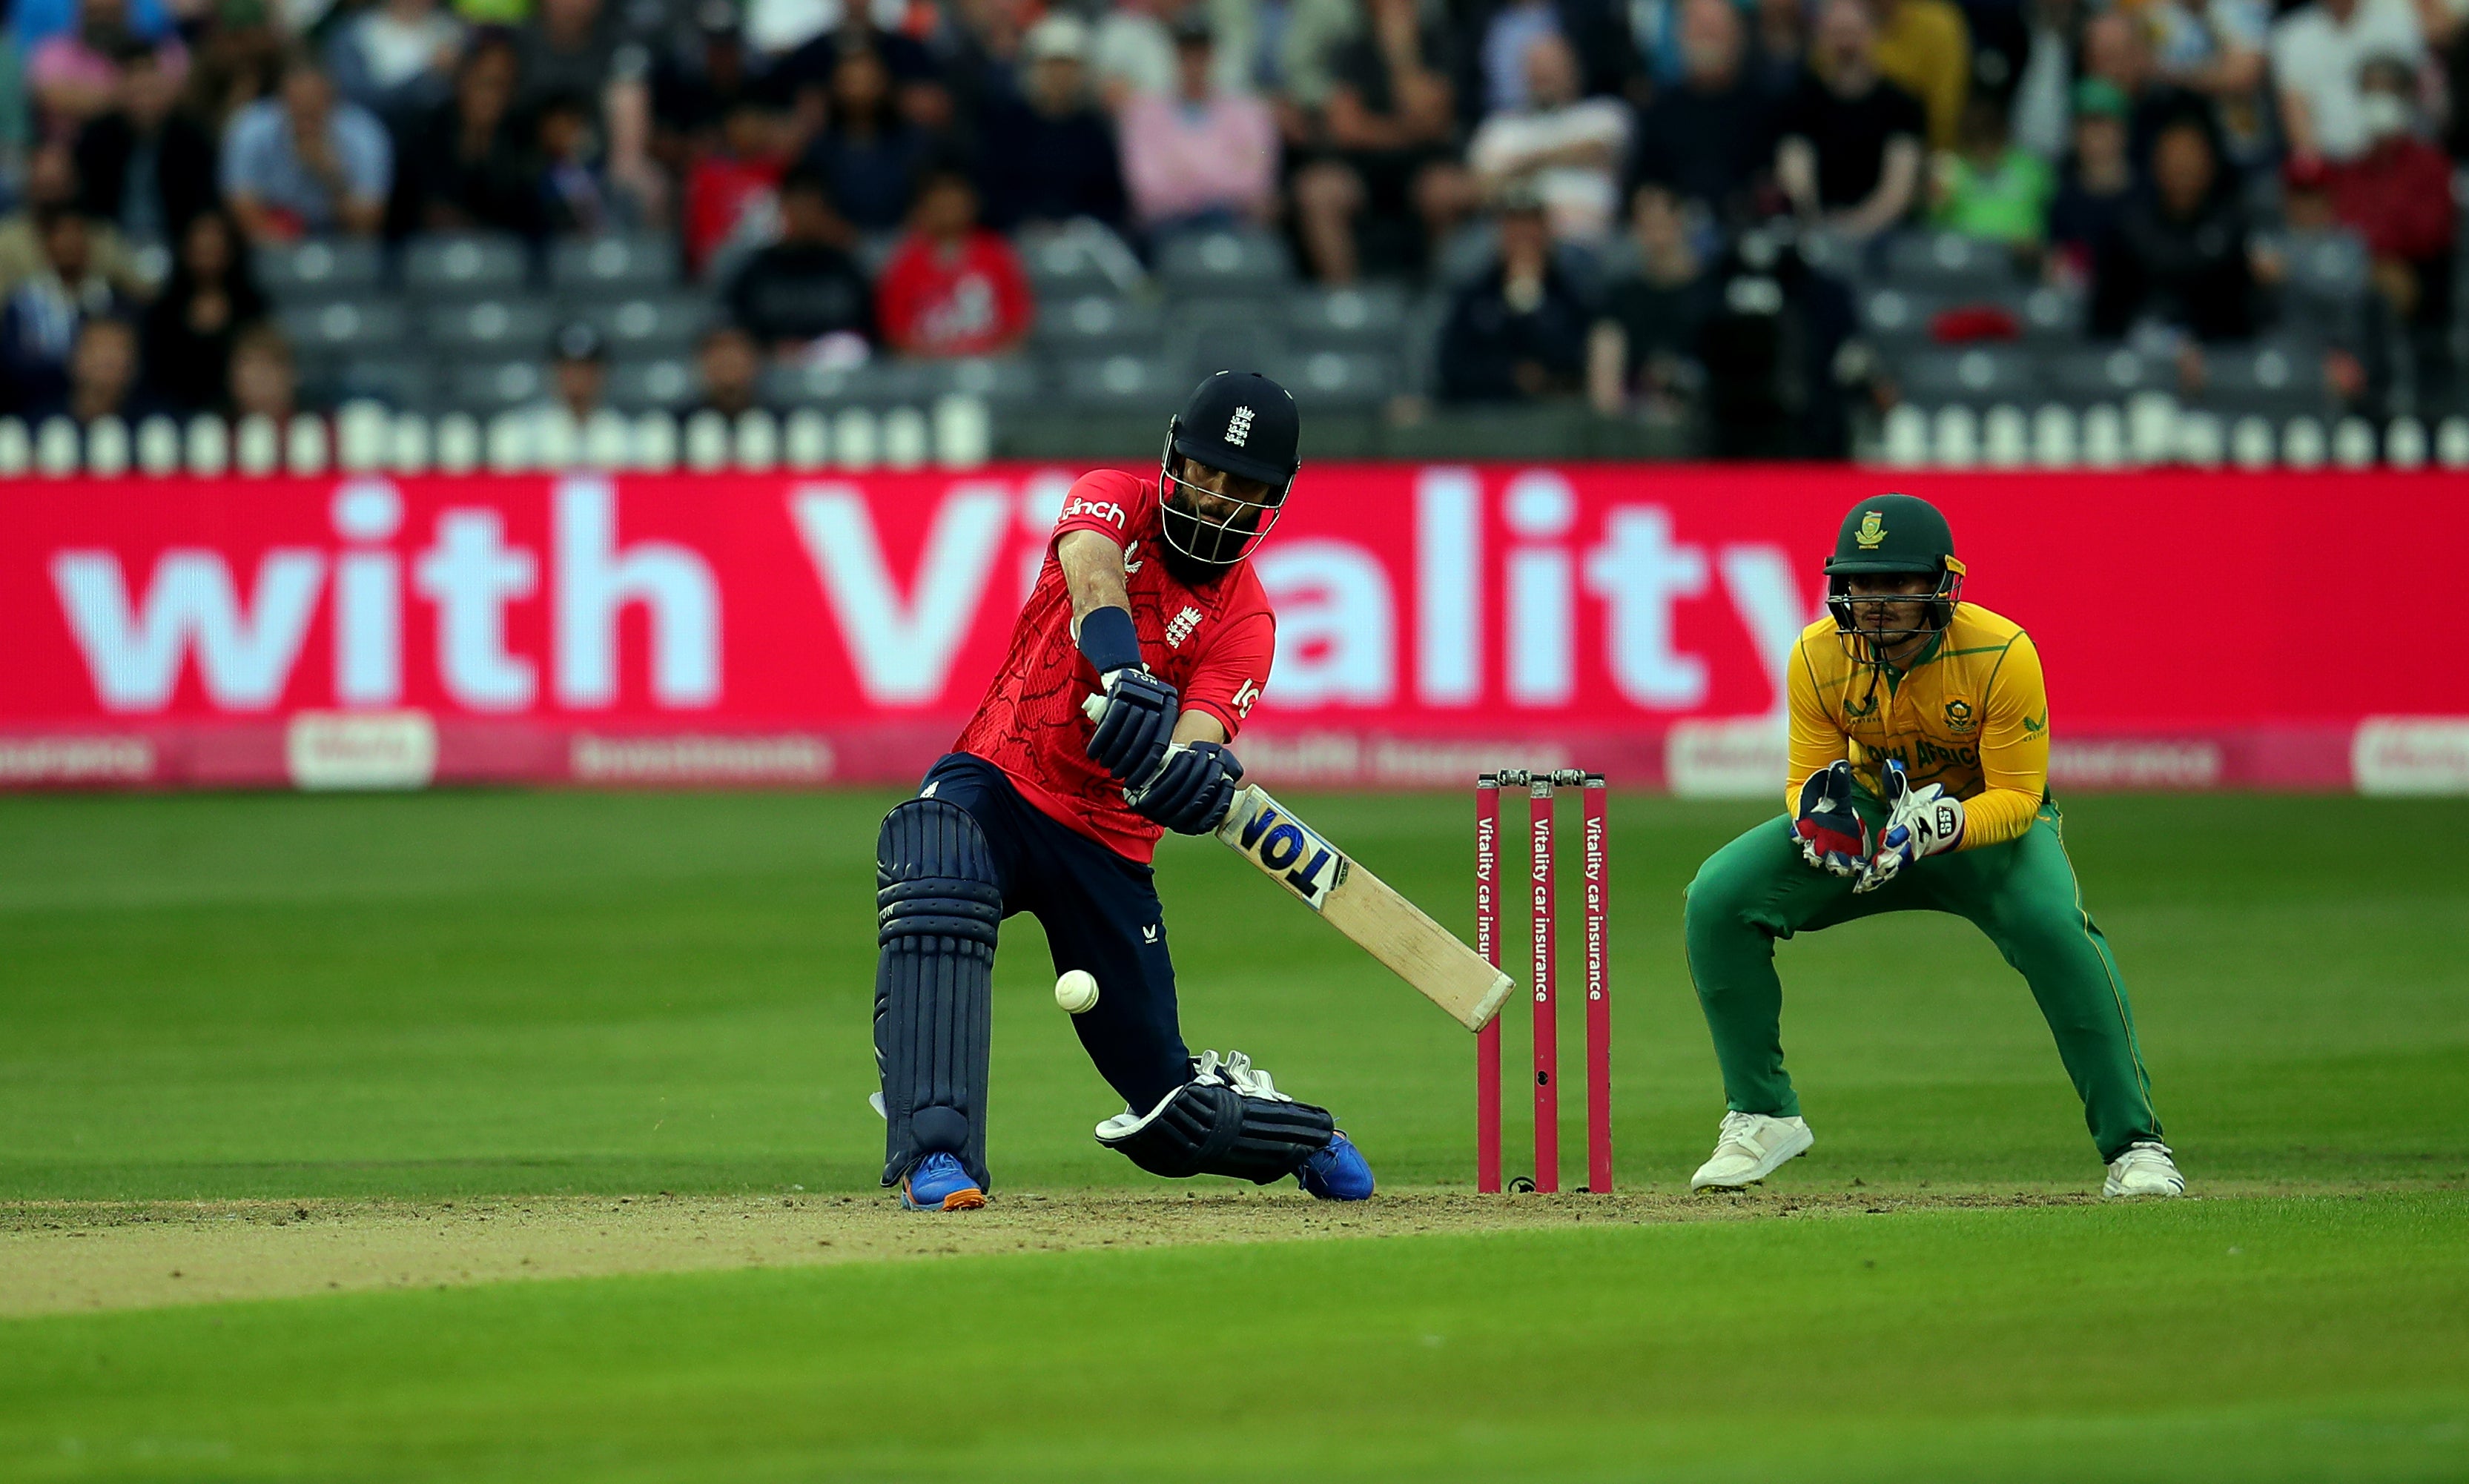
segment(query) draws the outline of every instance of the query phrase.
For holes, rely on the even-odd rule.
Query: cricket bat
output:
[[[1239,790],[1215,836],[1323,917],[1328,923],[1470,1030],[1479,1030],[1492,1020],[1514,987],[1513,979],[1485,960],[1389,885],[1345,855],[1257,785]]]
[[[1239,789],[1215,835],[1468,1029],[1480,1030],[1493,1019],[1514,987],[1514,981],[1465,945],[1401,895],[1341,852],[1256,785]],[[1103,711],[1103,697],[1085,696],[1081,709],[1094,722]]]

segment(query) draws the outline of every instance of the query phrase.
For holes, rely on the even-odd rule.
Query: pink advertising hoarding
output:
[[[1458,785],[1487,762],[1584,762],[1625,783],[1717,793],[1780,787],[1776,671],[1793,634],[1820,611],[1819,566],[1841,513],[1862,494],[1901,487],[1946,507],[1972,574],[1967,596],[2029,627],[2049,670],[2060,787],[2348,787],[2371,774],[2438,786],[2468,758],[2469,670],[2446,659],[2469,523],[2469,480],[2411,473],[1882,474],[1853,468],[1310,466],[1258,566],[1281,617],[1278,665],[1238,750],[1267,777],[1342,785]],[[0,492],[0,787],[289,783],[363,787],[493,778],[641,785],[911,781],[959,728],[996,662],[1073,471],[1019,467],[946,472],[16,481]]]

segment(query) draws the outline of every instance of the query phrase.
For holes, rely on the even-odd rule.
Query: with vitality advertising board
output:
[[[1891,473],[1837,467],[1306,465],[1288,513],[1256,560],[1280,620],[1277,665],[1239,746],[1255,776],[1269,783],[1454,788],[1502,757],[1601,767],[1622,785],[1714,793],[1765,788],[1781,765],[1775,703],[1792,639],[1821,613],[1819,567],[1842,510],[1862,495],[1902,488],[1946,509],[1971,574],[1965,596],[2026,626],[2061,684],[2053,696],[2057,787],[2469,788],[2469,670],[2444,658],[2459,551],[2469,548],[2469,481],[2439,473]],[[633,785],[910,781],[955,735],[992,671],[1076,468],[1004,465],[969,471],[20,481],[0,492],[0,787],[273,784],[376,786],[496,779]]]

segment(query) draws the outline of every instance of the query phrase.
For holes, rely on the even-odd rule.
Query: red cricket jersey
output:
[[[883,268],[877,289],[877,318],[887,341],[896,350],[910,354],[957,356],[989,354],[1007,348],[1027,333],[1034,313],[1034,300],[1017,252],[1000,235],[981,229],[958,244],[942,244],[914,232],[908,236]]]
[[[687,174],[681,217],[688,270],[699,274],[714,253],[733,240],[755,241],[768,231],[768,218],[776,217],[776,192],[786,162],[766,158],[740,158],[716,153],[698,162]]]
[[[1212,715],[1234,738],[1268,678],[1275,649],[1274,615],[1248,560],[1196,590],[1179,583],[1153,555],[1161,542],[1157,480],[1118,470],[1087,473],[1073,485],[1050,541],[1043,566],[1016,624],[1008,652],[981,706],[953,746],[992,762],[1039,810],[1135,861],[1149,862],[1162,829],[1125,807],[1120,787],[1084,750],[1096,728],[1081,711],[1083,699],[1100,691],[1098,676],[1081,655],[1071,628],[1072,604],[1053,543],[1066,533],[1096,530],[1123,546],[1131,611],[1147,668],[1179,691],[1183,707]]]

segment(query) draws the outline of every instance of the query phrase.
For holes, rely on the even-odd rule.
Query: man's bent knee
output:
[[[1177,1178],[1200,1175],[1225,1176],[1265,1184],[1294,1174],[1314,1154],[1330,1144],[1335,1124],[1328,1110],[1279,1093],[1267,1076],[1255,1070],[1238,1052],[1222,1061],[1210,1052],[1193,1067],[1191,1079],[1173,1089],[1143,1116],[1129,1110],[1096,1127],[1097,1142],[1123,1154],[1147,1173]]]

